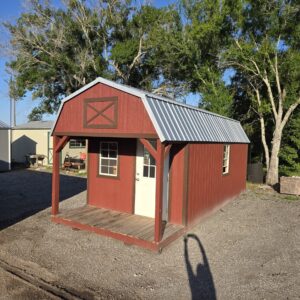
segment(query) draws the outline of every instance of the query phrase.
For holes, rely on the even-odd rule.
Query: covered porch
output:
[[[64,146],[72,136],[60,136],[54,135],[53,140],[53,166],[52,189],[52,221],[83,230],[91,231],[106,236],[121,240],[125,243],[137,245],[151,250],[158,251],[174,240],[182,234],[184,230],[184,226],[169,223],[163,220],[163,197],[164,175],[164,169],[165,159],[170,152],[171,144],[166,144],[162,143],[156,138],[156,146],[150,143],[148,139],[139,137],[136,138],[154,158],[156,163],[155,190],[155,213],[154,218],[134,214],[134,207],[131,213],[118,211],[113,209],[107,209],[91,204],[87,201],[87,205],[76,209],[61,211],[59,209],[59,194],[60,190],[59,173],[59,156],[60,152]],[[90,137],[86,136],[85,138],[90,139],[108,138],[110,137],[96,136]],[[88,184],[88,193],[91,193],[91,191]],[[114,178],[111,184],[115,184]]]

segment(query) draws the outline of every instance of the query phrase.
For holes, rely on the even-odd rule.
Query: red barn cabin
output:
[[[66,98],[62,103],[52,131],[54,142],[52,192],[52,221],[77,228],[91,231],[154,250],[159,250],[182,234],[203,215],[227,200],[237,195],[245,188],[248,139],[239,122],[162,97],[101,78],[97,79]],[[59,211],[59,153],[70,138],[87,138],[88,145],[87,204],[83,207],[67,211]]]

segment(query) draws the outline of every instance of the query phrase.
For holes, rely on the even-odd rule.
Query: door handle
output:
[[[139,181],[141,179],[137,178],[136,177],[136,181]]]

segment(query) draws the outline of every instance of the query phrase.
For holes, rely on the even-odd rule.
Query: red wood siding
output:
[[[183,224],[183,217],[182,219],[183,211],[184,185],[184,160],[185,154],[184,145],[174,144],[170,151],[170,162],[169,185],[169,222],[175,224]]]
[[[105,139],[95,138],[89,140],[88,159],[88,198],[87,200],[88,204],[98,207],[115,210],[122,212],[131,213],[133,212],[134,199],[135,193],[134,189],[135,181],[136,142],[136,139]],[[114,141],[118,141],[119,165],[119,174],[118,178],[110,177],[101,177],[98,175],[99,157],[99,146],[100,142],[105,140]]]
[[[111,87],[102,84],[98,84],[78,95],[65,103],[61,112],[54,131],[54,134],[70,135],[74,134],[75,136],[79,134],[81,135],[88,134],[114,134],[132,136],[130,135],[137,134],[141,135],[145,134],[156,135],[156,132],[140,98],[131,95]],[[84,101],[87,99],[109,98],[112,97],[117,97],[117,124],[116,128],[84,128],[84,116],[85,112],[84,107]]]
[[[222,173],[223,151],[223,144],[189,144],[189,151],[188,180],[188,223],[193,223],[199,217],[224,201],[229,199],[237,195],[246,188],[246,179],[247,155],[248,145],[244,144],[232,144],[230,151],[230,159],[229,174],[223,175]]]

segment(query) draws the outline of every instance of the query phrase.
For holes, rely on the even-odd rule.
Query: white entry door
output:
[[[136,164],[136,172],[135,199],[135,214],[150,217],[155,219],[155,205],[156,183],[156,164],[154,158],[150,154],[139,141],[137,141]],[[165,161],[164,175],[163,202],[163,219],[167,221],[168,199],[168,184],[169,162],[168,156]]]
[[[156,171],[155,160],[139,141],[137,141],[136,166],[136,173],[135,200],[135,214],[149,217],[154,218],[155,216],[155,203],[156,181]]]

